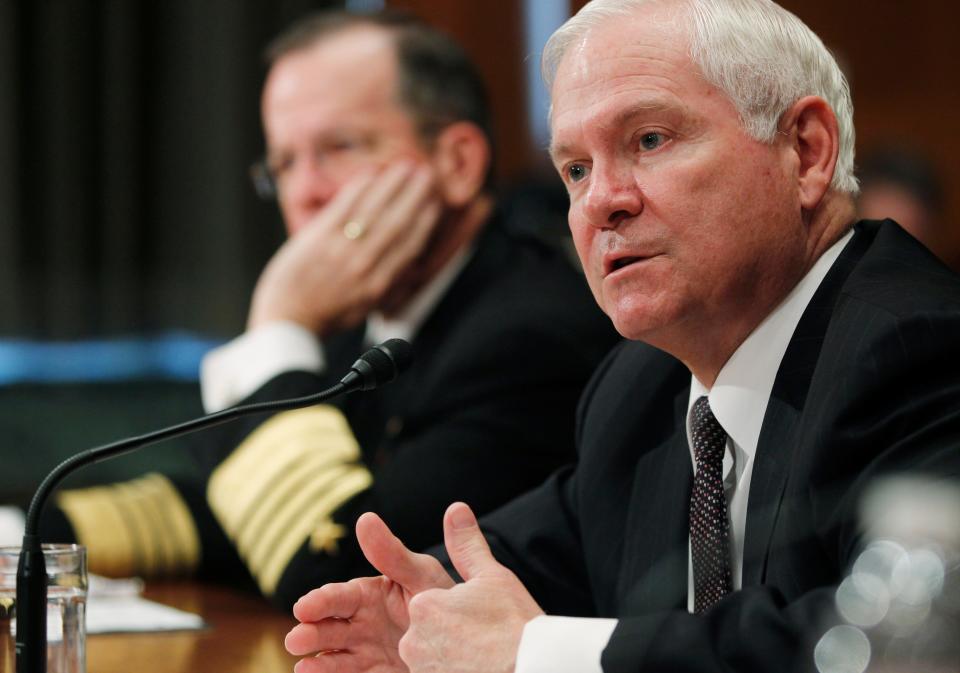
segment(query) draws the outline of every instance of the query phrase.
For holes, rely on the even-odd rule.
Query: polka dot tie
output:
[[[689,511],[690,538],[694,584],[694,612],[699,613],[713,605],[732,590],[732,576],[730,560],[730,527],[723,485],[723,462],[727,436],[710,409],[708,400],[705,396],[699,398],[693,406],[691,424],[696,469]]]

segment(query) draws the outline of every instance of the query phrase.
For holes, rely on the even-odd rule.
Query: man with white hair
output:
[[[323,587],[304,596],[293,609],[300,622],[285,641],[294,655],[324,654],[299,661],[297,673],[364,670],[497,672],[776,671],[811,668],[809,641],[830,618],[835,587],[862,542],[856,509],[864,490],[880,476],[911,470],[948,478],[960,475],[960,366],[954,352],[960,336],[960,280],[892,221],[855,223],[852,108],[845,79],[821,41],[797,18],[768,0],[594,0],[550,39],[543,58],[551,97],[552,157],[571,195],[570,227],[593,294],[627,342],[608,358],[585,393],[578,417],[579,464],[485,519],[482,531],[467,505],[454,503],[444,517],[446,549],[463,582],[455,583],[435,558],[410,553],[374,514],[358,520],[357,535],[367,557],[384,575]]]

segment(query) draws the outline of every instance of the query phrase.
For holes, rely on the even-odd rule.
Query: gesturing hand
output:
[[[346,583],[328,584],[303,596],[294,607],[294,614],[302,623],[293,628],[285,639],[286,650],[295,655],[318,654],[301,660],[295,667],[296,673],[342,673],[363,671],[373,673],[405,673],[407,668],[399,657],[398,644],[408,625],[408,605],[413,596],[426,589],[452,587],[454,583],[435,558],[408,551],[376,515],[367,513],[357,521],[357,537],[366,557],[384,576],[372,578],[358,578]]]
[[[462,503],[456,503],[448,509],[444,519],[445,544],[451,560],[465,582],[448,589],[427,589],[417,593],[408,603],[409,627],[399,644],[400,657],[413,673],[512,673],[524,625],[543,612],[513,573],[494,559],[470,508]]]
[[[391,292],[395,292],[414,262],[423,251],[440,218],[441,206],[430,167],[401,161],[372,173],[360,175],[344,185],[312,221],[293,234],[271,259],[257,282],[248,319],[248,329],[273,321],[295,322],[322,336],[359,324]]]
[[[368,512],[357,523],[357,536],[366,557],[385,576],[327,585],[306,595],[294,607],[294,615],[302,622],[286,636],[286,649],[294,655],[318,654],[297,663],[295,673],[440,673],[509,673],[514,670],[516,655],[525,623],[543,612],[513,573],[494,559],[471,510],[464,503],[454,503],[444,517],[445,544],[456,569],[466,581],[456,586],[435,558],[408,551],[379,518]]]

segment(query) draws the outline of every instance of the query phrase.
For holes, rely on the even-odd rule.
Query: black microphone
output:
[[[286,400],[268,401],[230,408],[176,425],[86,450],[65,460],[52,470],[42,482],[33,496],[26,515],[23,540],[17,569],[16,607],[17,623],[16,646],[16,673],[46,673],[46,620],[47,574],[38,532],[40,513],[52,490],[68,475],[80,467],[120,455],[153,443],[183,435],[257,413],[294,409],[314,405],[345,393],[370,390],[394,380],[414,360],[411,345],[402,339],[391,339],[363,353],[338,384],[315,394]]]
[[[400,372],[404,371],[412,361],[413,357],[412,348],[409,343],[401,339],[395,338],[388,340],[364,353],[352,366],[350,372],[340,380],[344,385],[353,386],[360,390],[367,391],[394,380]]]

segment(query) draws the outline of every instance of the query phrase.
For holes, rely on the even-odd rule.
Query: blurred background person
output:
[[[573,412],[583,384],[617,337],[564,254],[529,235],[512,233],[498,213],[489,180],[492,151],[485,93],[472,64],[452,40],[407,15],[327,13],[310,16],[294,24],[268,47],[269,70],[261,104],[268,156],[255,173],[259,188],[277,198],[289,238],[268,263],[254,291],[246,333],[205,356],[202,380],[205,410],[212,412],[241,403],[303,396],[332,386],[367,347],[395,337],[411,340],[419,353],[404,377],[389,386],[328,405],[256,417],[195,437],[198,471],[180,480],[155,473],[131,482],[62,492],[45,525],[45,539],[77,540],[88,546],[91,570],[111,575],[200,573],[205,576],[255,582],[263,594],[288,607],[306,588],[368,571],[351,531],[358,514],[373,508],[425,547],[441,539],[436,520],[451,499],[466,499],[485,511],[532,487],[573,456]]]
[[[888,147],[872,149],[859,163],[858,173],[861,183],[861,193],[858,200],[859,215],[865,219],[894,219],[952,268],[960,271],[960,229],[949,225],[946,215],[946,201],[942,180],[933,164],[924,156],[913,151]]]

